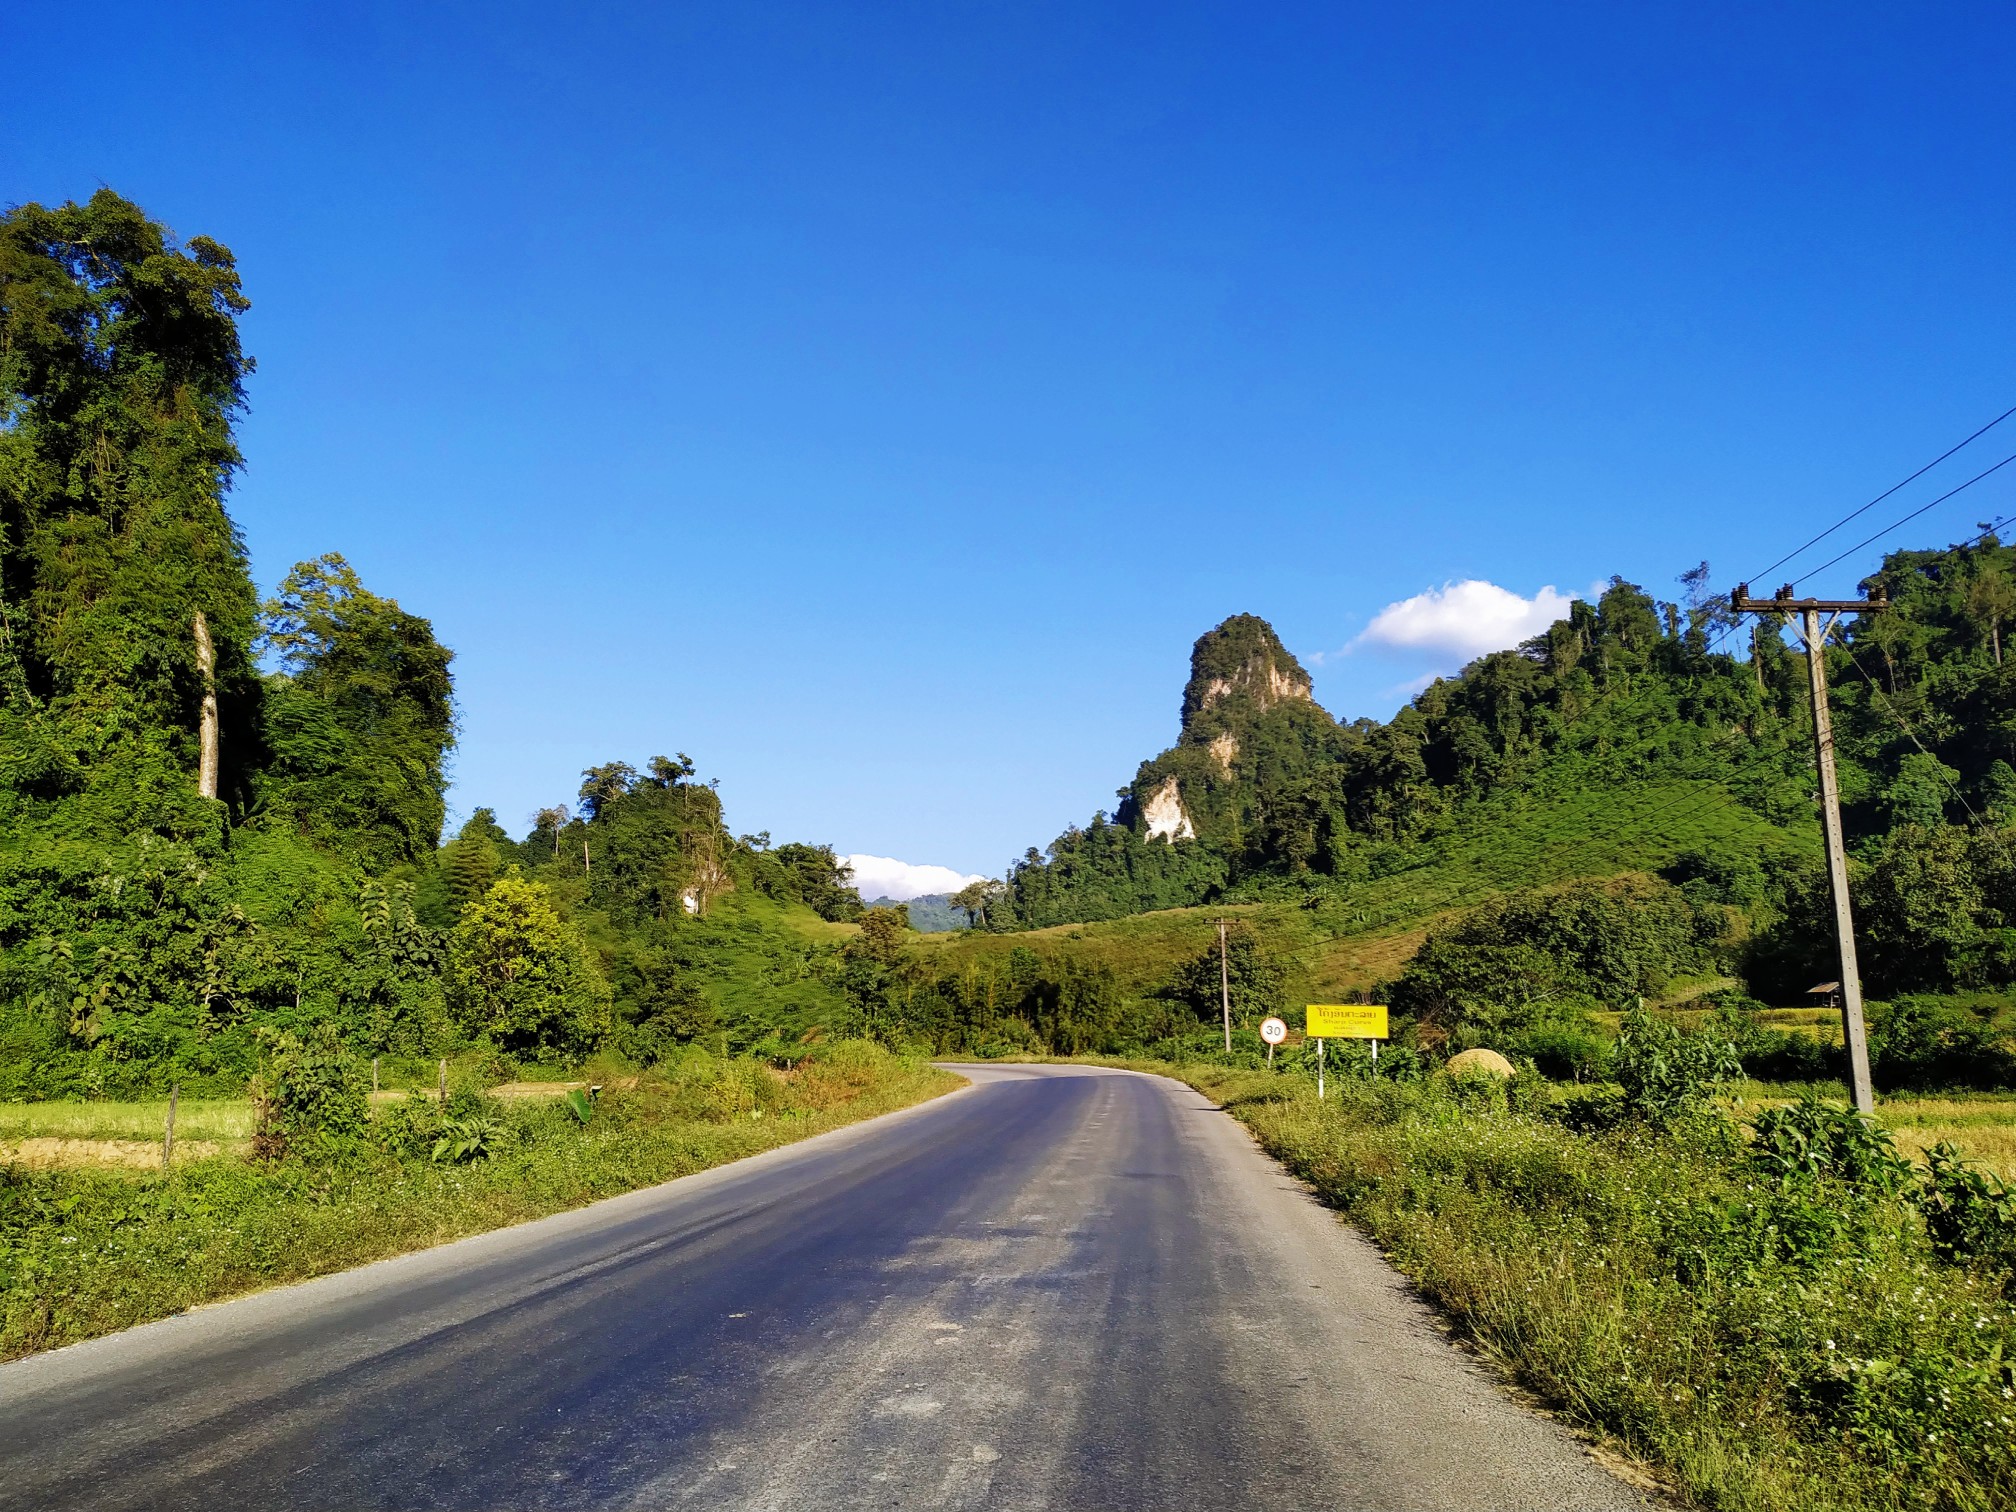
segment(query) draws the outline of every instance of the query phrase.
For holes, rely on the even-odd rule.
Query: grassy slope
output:
[[[1311,906],[1299,900],[1160,911],[1116,920],[997,935],[964,932],[923,937],[913,948],[953,965],[1023,947],[1048,955],[1070,955],[1111,968],[1127,989],[1143,993],[1164,981],[1175,965],[1205,949],[1220,917],[1242,920],[1300,973],[1288,988],[1316,1002],[1393,976],[1437,918],[1518,886],[1657,868],[1683,852],[1716,848],[1757,852],[1818,845],[1818,835],[1783,831],[1737,803],[1712,783],[1675,780],[1495,802],[1469,811],[1459,832],[1435,843],[1427,864],[1341,889]]]
[[[490,1160],[446,1166],[370,1148],[339,1164],[252,1165],[228,1154],[163,1173],[0,1168],[0,1360],[80,1340],[261,1287],[299,1280],[556,1212],[714,1166],[936,1096],[959,1085],[959,1078],[923,1064],[866,1050],[780,1078],[747,1061],[688,1066],[665,1077],[648,1077],[636,1091],[606,1093],[598,1117],[584,1130],[551,1101],[501,1109],[510,1131]]]

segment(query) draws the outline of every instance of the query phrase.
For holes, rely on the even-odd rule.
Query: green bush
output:
[[[2016,1086],[2016,1058],[2003,1034],[1964,1009],[1923,997],[1904,997],[1871,1012],[1870,1039],[1873,1078],[1884,1090],[2003,1089]]]
[[[1434,930],[1391,988],[1394,1011],[1421,1022],[1447,1027],[1473,1023],[1495,1031],[1519,1030],[1546,1024],[1582,1024],[1590,1007],[1659,993],[1674,977],[1715,964],[1711,930],[1680,890],[1660,881],[1629,878],[1507,893]]]
[[[1611,1071],[1612,1047],[1608,1041],[1590,1029],[1561,1025],[1542,1025],[1509,1035],[1504,1039],[1502,1047],[1508,1055],[1530,1059],[1539,1072],[1552,1080],[1581,1083],[1603,1081]]]
[[[1935,1252],[1950,1263],[1977,1266],[2003,1273],[2006,1286],[2016,1275],[2016,1194],[2004,1182],[1971,1166],[1950,1142],[1941,1141],[1928,1152],[1928,1170],[1916,1194]]]
[[[506,1127],[500,1118],[483,1114],[458,1116],[451,1115],[443,1120],[442,1132],[432,1146],[431,1159],[437,1163],[460,1164],[487,1158],[506,1135]]]
[[[253,1144],[255,1156],[269,1161],[293,1156],[326,1157],[350,1151],[366,1130],[366,1088],[357,1058],[343,1044],[332,1025],[322,1023],[303,1036],[286,1031],[267,1031],[260,1036],[266,1054],[251,1088],[257,1121]]]
[[[1828,1180],[1841,1182],[1856,1190],[1889,1196],[1901,1190],[1912,1180],[1912,1167],[1898,1152],[1890,1133],[1859,1113],[1824,1102],[1809,1092],[1792,1104],[1762,1112],[1753,1121],[1752,1160],[1781,1185],[1810,1185]]]
[[[1689,1033],[1638,1008],[1625,1015],[1613,1055],[1613,1071],[1629,1113],[1657,1124],[1670,1124],[1702,1110],[1719,1087],[1739,1074],[1742,1068],[1734,1046],[1718,1032],[1707,1030]]]

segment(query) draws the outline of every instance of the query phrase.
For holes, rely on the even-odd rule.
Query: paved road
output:
[[[746,1508],[788,1512],[848,1508],[1368,1508],[1611,1509],[1642,1505],[1552,1424],[1514,1405],[1442,1338],[1373,1250],[1303,1195],[1230,1118],[1171,1081],[1087,1068],[973,1067],[973,1087],[891,1117],[595,1207],[195,1313],[0,1368],[0,1508]]]

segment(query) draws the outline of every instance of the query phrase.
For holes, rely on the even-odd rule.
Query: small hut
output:
[[[1815,1006],[1837,1008],[1841,1005],[1839,982],[1825,982],[1808,989],[1807,996],[1814,1001]]]

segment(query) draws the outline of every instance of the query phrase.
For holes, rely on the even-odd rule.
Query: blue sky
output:
[[[1193,637],[1237,611],[1272,620],[1336,714],[1387,716],[1415,683],[1521,612],[1481,587],[1396,616],[1415,644],[1359,640],[1387,606],[1469,580],[1527,600],[1624,574],[1663,596],[1703,557],[1726,588],[2016,402],[2009,273],[2016,119],[2008,104],[2016,16],[1994,5],[1281,5],[195,6],[11,7],[0,28],[11,83],[0,103],[0,199],[58,201],[110,184],[177,228],[233,247],[254,303],[245,338],[259,362],[235,508],[266,587],[300,557],[340,548],[374,588],[429,616],[456,653],[463,727],[453,804],[492,804],[510,827],[572,791],[585,764],[683,749],[719,780],[735,827],[981,873],[1086,816],[1171,738]],[[1930,514],[1903,539],[1943,542],[2016,507],[2016,483],[1996,479]],[[1822,585],[1847,592],[1875,546]]]

